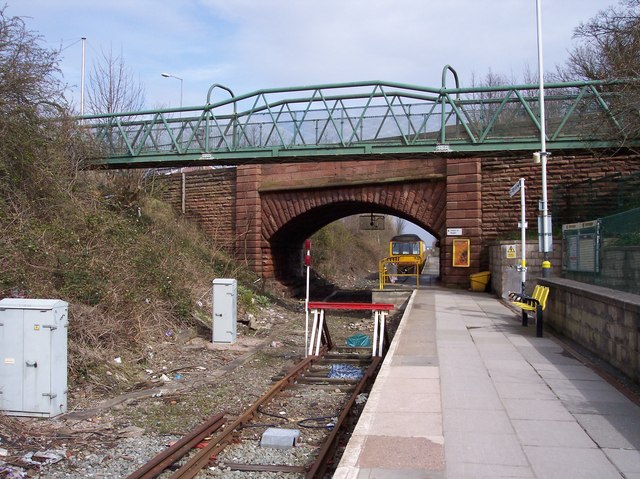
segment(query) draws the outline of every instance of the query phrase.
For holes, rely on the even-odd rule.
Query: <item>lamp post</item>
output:
[[[82,45],[82,51],[81,74],[81,94],[80,111],[82,117],[84,114],[85,100],[84,96],[85,92],[85,57],[86,37],[81,37]]]
[[[161,73],[161,76],[167,78],[174,78],[179,80],[180,82],[180,108],[182,108],[183,104],[183,79],[179,77],[172,75],[168,73]]]
[[[547,161],[549,154],[546,149],[546,128],[545,111],[544,88],[543,54],[542,47],[542,29],[541,0],[536,0],[537,36],[538,58],[539,84],[540,122],[540,134],[541,150],[538,154],[534,154],[534,160],[541,163],[542,173],[542,199],[540,203],[540,209],[542,213],[541,219],[539,223],[539,231],[541,235],[539,243],[540,249],[543,253],[542,272],[542,277],[549,277],[551,265],[548,256],[548,252],[551,251],[552,242],[550,241],[551,231],[550,218],[548,212],[547,187]]]
[[[186,211],[186,178],[185,173],[183,168],[181,166],[180,170],[181,176],[181,210],[184,215]],[[172,78],[180,80],[180,109],[183,105],[183,79],[174,75],[169,74],[164,72],[160,75],[165,78]],[[180,111],[179,115],[182,116],[182,112]]]

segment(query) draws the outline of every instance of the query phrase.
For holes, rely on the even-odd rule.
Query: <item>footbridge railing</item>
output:
[[[95,141],[96,149],[93,165],[104,167],[166,166],[195,164],[228,165],[251,162],[282,161],[305,161],[342,157],[346,155],[390,155],[421,153],[444,154],[475,154],[538,150],[540,130],[538,84],[463,88],[446,88],[443,75],[443,87],[437,88],[377,81],[261,90],[238,96],[222,85],[212,85],[205,104],[201,106],[84,116],[80,120]],[[627,114],[620,106],[624,104],[625,81],[586,81],[545,84],[547,148],[551,150],[567,150],[619,147],[623,140],[637,146],[639,140],[628,137]],[[212,100],[223,89],[227,98]]]

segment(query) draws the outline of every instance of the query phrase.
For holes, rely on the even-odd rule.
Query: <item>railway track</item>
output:
[[[341,438],[357,415],[356,405],[360,404],[379,367],[382,357],[372,357],[370,349],[355,348],[329,351],[331,340],[327,329],[323,337],[323,346],[317,356],[308,356],[286,371],[273,378],[271,387],[240,416],[228,417],[222,413],[213,416],[130,475],[126,479],[219,477],[221,472],[239,474],[243,471],[252,474],[248,477],[309,478],[323,478],[330,468]],[[269,428],[299,434],[299,439],[294,439],[290,447],[279,448],[263,447],[259,444]],[[337,378],[331,371],[343,371]],[[298,411],[298,415],[290,415],[286,411]],[[305,411],[304,417],[299,416],[299,411]]]

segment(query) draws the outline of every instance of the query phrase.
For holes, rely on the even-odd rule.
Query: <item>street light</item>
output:
[[[542,35],[541,0],[536,0],[537,35],[538,57],[540,117],[540,134],[541,150],[536,156],[534,153],[534,161],[540,161],[542,169],[542,199],[540,203],[540,209],[542,212],[541,224],[539,224],[539,230],[541,234],[540,248],[543,253],[542,272],[542,277],[549,277],[551,266],[548,255],[552,248],[552,241],[550,241],[551,231],[550,218],[548,214],[547,187],[547,161],[549,154],[546,149],[546,123],[545,116],[544,83],[543,58],[542,45]]]
[[[184,169],[180,168],[182,184],[181,193],[181,210],[184,215],[186,211],[186,179]],[[164,72],[160,75],[165,78],[172,78],[180,80],[180,108],[182,108],[183,102],[183,79],[174,75],[169,74]],[[179,113],[180,117],[182,117],[182,112]]]
[[[179,77],[172,75],[168,73],[161,73],[161,76],[167,78],[174,78],[179,80],[180,82],[180,108],[182,108],[183,104],[183,79]]]

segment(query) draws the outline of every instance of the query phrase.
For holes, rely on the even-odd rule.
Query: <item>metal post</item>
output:
[[[309,343],[308,341],[309,346],[307,347],[309,347],[307,355],[312,355],[313,353],[313,347],[315,339],[315,334],[318,323],[319,310],[314,308],[313,313],[313,323],[311,331],[311,337]]]
[[[372,357],[376,357],[378,355],[377,352],[378,333],[379,323],[379,312],[378,310],[374,310],[374,327],[373,331],[372,352]]]
[[[521,233],[521,263],[516,269],[521,272],[521,292],[522,296],[525,296],[526,279],[526,215],[525,189],[525,182],[524,178],[520,178],[510,189],[509,194],[511,198],[520,191],[521,205],[521,219],[520,223]],[[522,326],[528,326],[528,317],[525,311],[523,309],[522,316]]]
[[[537,35],[538,57],[539,85],[540,119],[540,135],[541,147],[540,156],[542,171],[542,223],[541,227],[543,260],[542,265],[542,277],[549,277],[551,266],[548,253],[551,249],[549,243],[550,234],[548,220],[547,176],[547,163],[548,153],[546,149],[546,129],[545,108],[544,85],[543,55],[542,42],[542,25],[541,0],[536,0]]]
[[[319,355],[320,346],[321,342],[324,323],[324,316],[325,312],[324,309],[321,309],[316,340],[315,353],[314,355],[317,356]]]
[[[386,317],[388,313],[384,311],[381,311],[380,314],[379,335],[379,339],[378,356],[382,356],[383,352],[384,342],[385,327]]]
[[[542,307],[539,303],[536,307],[536,337],[543,337],[543,316]]]
[[[519,181],[520,185],[521,215],[521,263],[520,267],[521,275],[521,292],[523,296],[525,295],[526,283],[526,270],[527,272],[526,263],[526,213],[525,190],[525,179],[521,177]],[[523,309],[522,316],[522,326],[528,326],[528,317],[525,311]]]
[[[84,106],[85,102],[84,98],[85,84],[85,55],[86,37],[82,37],[82,51],[81,74],[81,91],[80,108],[80,112],[81,116],[84,115]]]
[[[183,104],[183,78],[167,73],[161,73],[161,76],[165,78],[172,78],[176,79],[180,81],[180,108],[182,108]]]
[[[311,243],[309,239],[305,240],[305,254],[306,276],[306,286],[305,309],[305,356],[307,356],[308,344],[309,320],[309,307],[310,285],[310,272],[311,260],[310,251]]]

